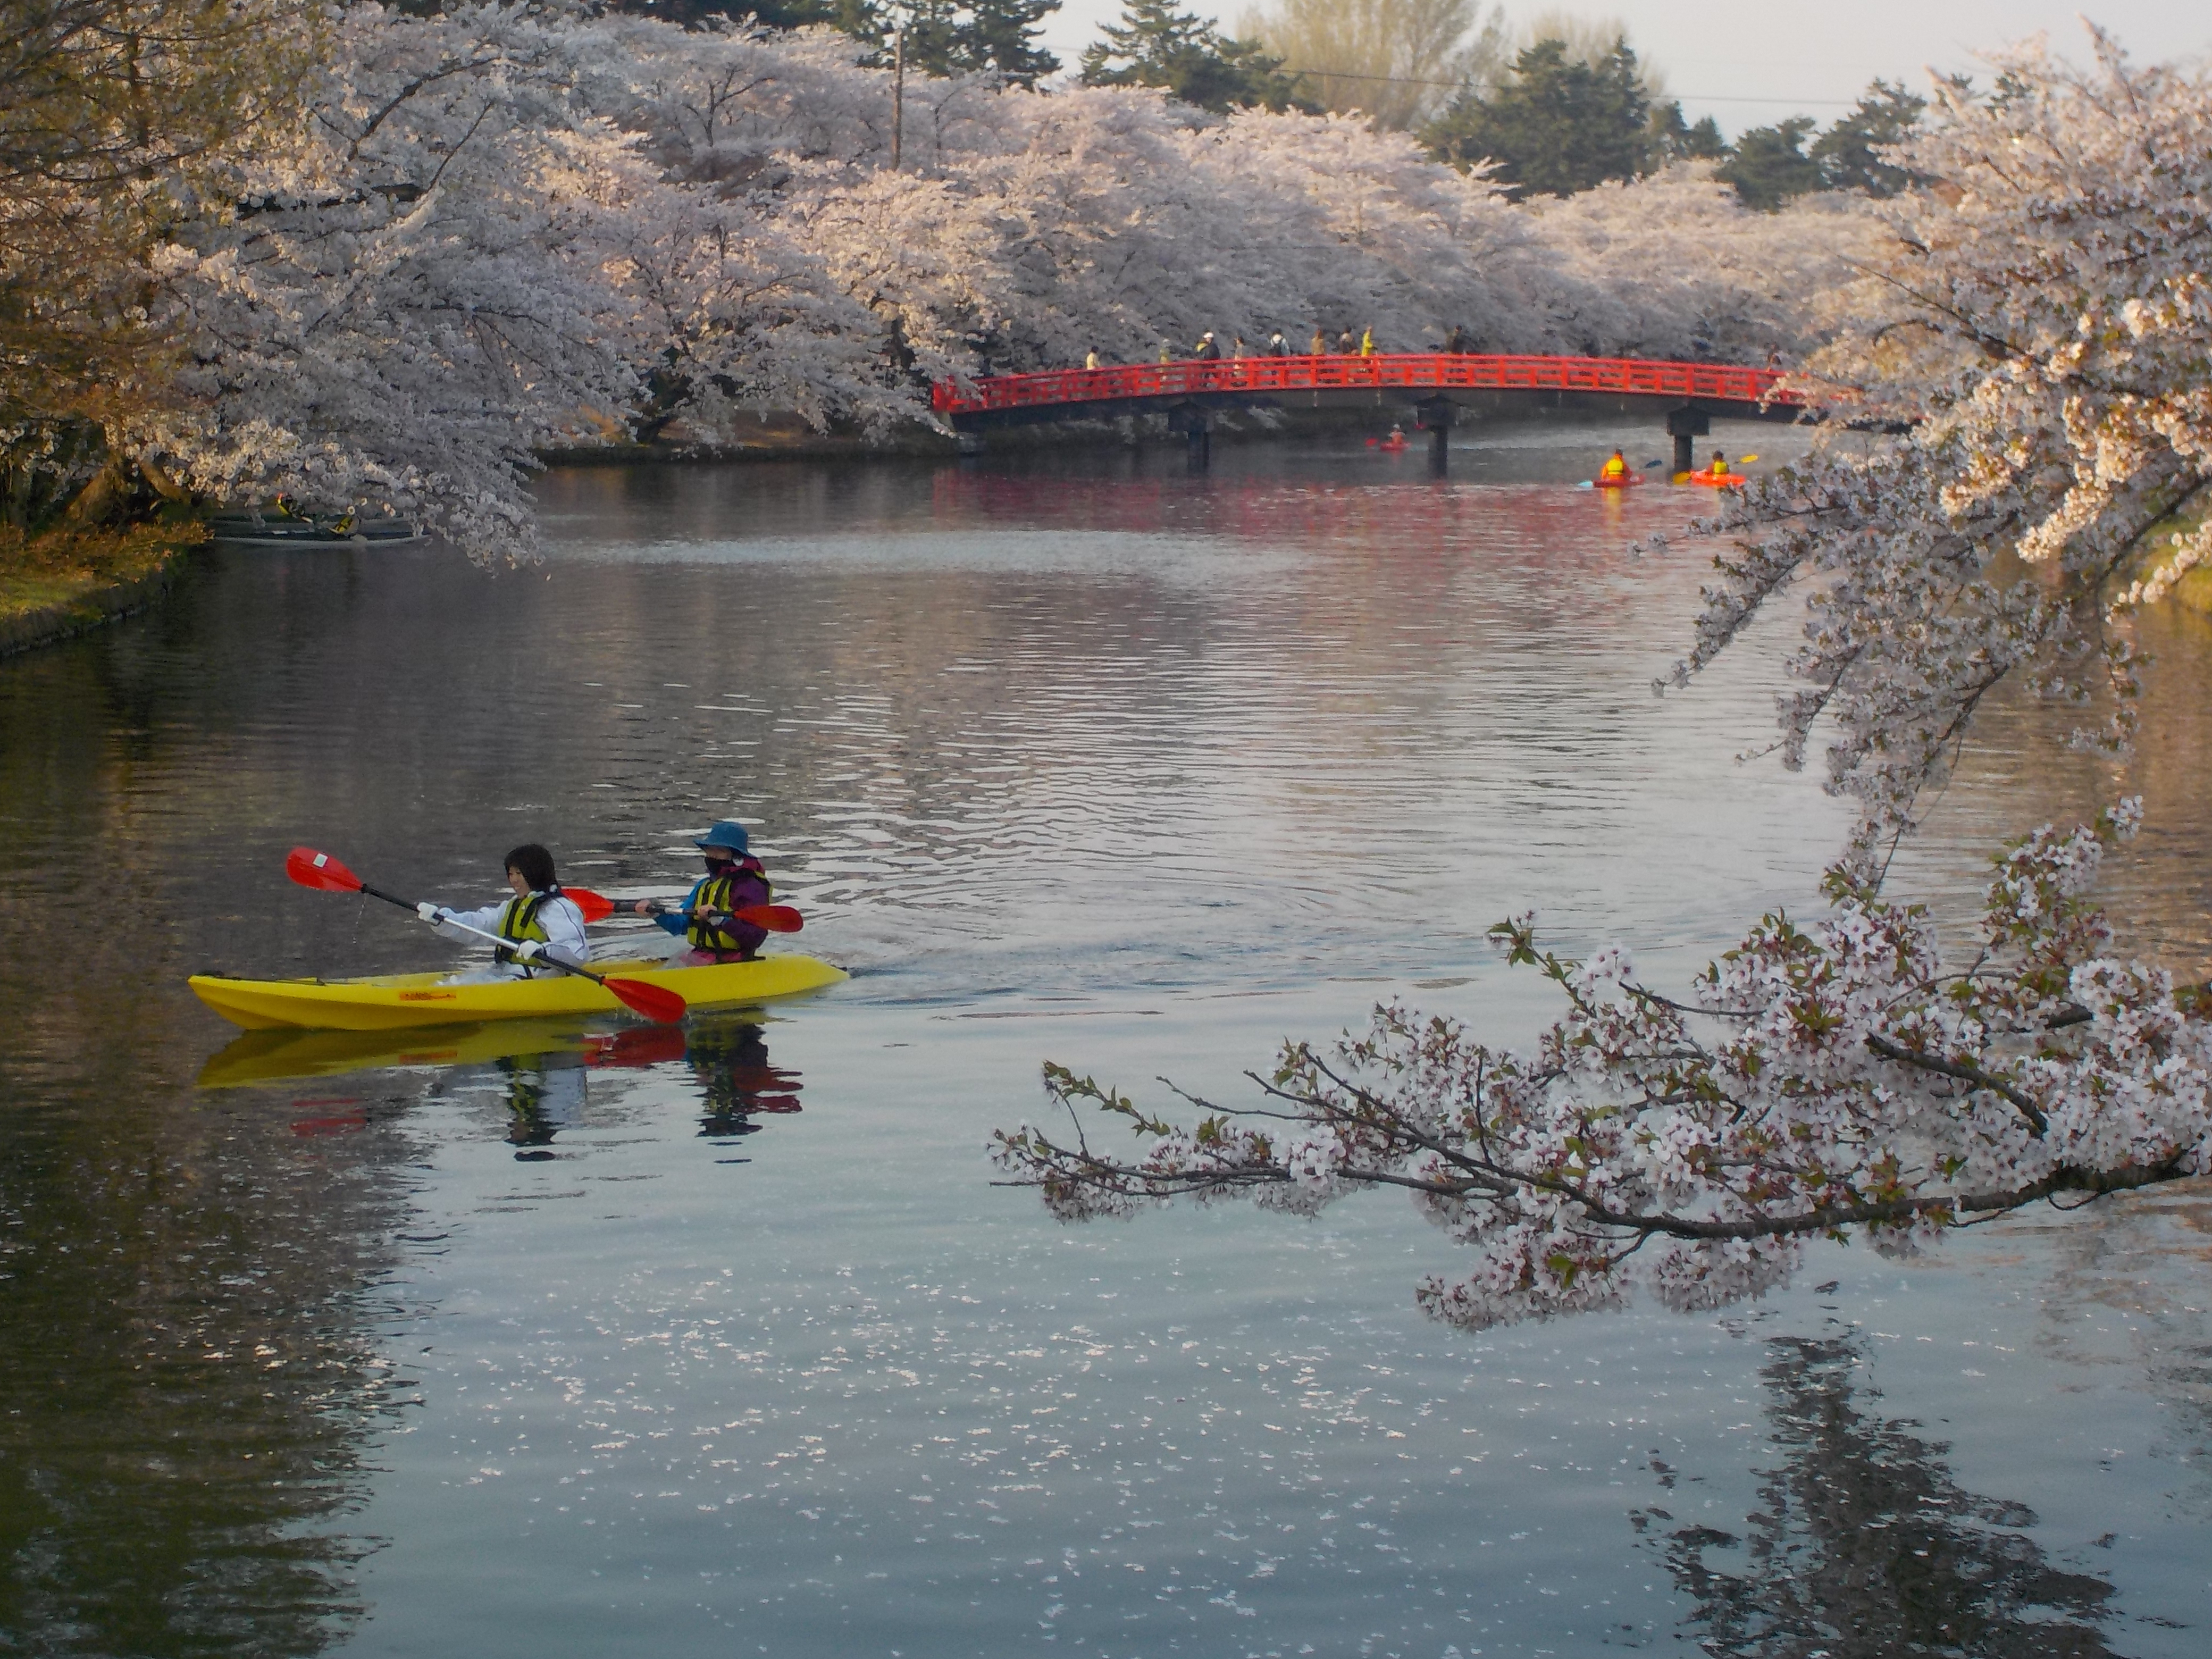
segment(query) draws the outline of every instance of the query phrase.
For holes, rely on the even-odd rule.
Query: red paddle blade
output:
[[[672,1024],[682,1021],[689,1010],[684,997],[665,988],[635,980],[608,978],[602,981],[608,991],[631,1010],[658,1024]]]
[[[794,908],[786,905],[766,905],[743,908],[733,913],[735,919],[761,928],[766,932],[785,933],[802,931],[803,917]]]
[[[288,877],[300,885],[325,891],[350,893],[361,891],[364,883],[335,857],[305,847],[296,847],[288,855],[285,867]]]
[[[586,922],[589,923],[605,919],[614,912],[615,904],[613,901],[592,890],[563,884],[562,892],[577,905]]]
[[[684,1060],[688,1049],[685,1032],[661,1025],[640,1028],[626,1028],[594,1040],[594,1045],[586,1056],[586,1066],[636,1067]]]

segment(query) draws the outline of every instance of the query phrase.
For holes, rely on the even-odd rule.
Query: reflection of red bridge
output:
[[[1796,419],[1802,399],[1776,386],[1783,376],[1776,370],[1713,364],[1632,359],[1420,353],[1194,360],[977,378],[967,383],[939,382],[933,387],[933,410],[958,430],[975,433],[988,426],[1168,410],[1171,428],[1187,434],[1198,459],[1211,428],[1206,411],[1231,407],[1339,406],[1393,403],[1410,407],[1434,435],[1438,459],[1461,406],[1452,393],[1481,393],[1484,403],[1511,404],[1518,393],[1548,404],[1619,407],[1631,401],[1664,408],[1680,466],[1686,470],[1689,440],[1707,431],[1711,416]]]

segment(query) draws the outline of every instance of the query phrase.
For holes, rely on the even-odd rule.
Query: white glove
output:
[[[518,959],[525,963],[529,963],[545,954],[546,946],[539,942],[532,940],[519,941],[514,947],[514,953]]]
[[[419,917],[427,922],[436,923],[441,920],[441,908],[431,902],[426,901],[418,903],[415,908]]]

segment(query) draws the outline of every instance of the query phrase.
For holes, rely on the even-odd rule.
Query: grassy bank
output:
[[[208,538],[204,524],[141,525],[120,531],[75,532],[53,530],[33,535],[0,526],[0,655],[70,635],[137,608],[160,590],[179,554]]]

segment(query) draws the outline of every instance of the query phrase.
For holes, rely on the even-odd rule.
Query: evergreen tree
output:
[[[1257,106],[1277,111],[1295,108],[1312,112],[1318,107],[1297,95],[1296,77],[1281,74],[1282,59],[1267,55],[1257,41],[1226,37],[1195,15],[1176,10],[1170,0],[1125,0],[1121,23],[1102,26],[1102,39],[1085,50],[1081,68],[1084,82],[1094,86],[1148,86],[1164,88],[1182,101],[1221,113],[1233,107]]]
[[[1749,129],[1741,136],[1729,159],[1717,170],[1720,177],[1733,185],[1746,204],[1768,211],[1779,208],[1787,199],[1820,189],[1823,182],[1820,165],[1803,149],[1804,140],[1817,126],[1811,118],[1794,116],[1774,126]]]
[[[1678,100],[1652,106],[1647,129],[1647,166],[1655,168],[1671,161],[1684,160],[1720,160],[1730,153],[1713,117],[1703,117],[1694,125],[1686,122]]]
[[[891,62],[894,26],[903,22],[905,63],[910,70],[940,76],[994,71],[1011,82],[1029,86],[1060,68],[1059,59],[1035,42],[1045,19],[1059,9],[1062,0],[830,0],[836,26],[873,48],[866,61],[879,66]]]
[[[1547,38],[1522,52],[1505,82],[1487,96],[1464,91],[1423,136],[1433,155],[1458,165],[1469,166],[1486,159],[1498,163],[1497,179],[1516,198],[1540,192],[1565,197],[1608,179],[1632,179],[1647,170],[1649,100],[1636,55],[1621,37],[1596,61],[1571,61],[1565,41]]]
[[[1811,156],[1819,167],[1822,186],[1830,189],[1860,189],[1876,198],[1897,195],[1917,180],[1914,174],[1885,161],[1875,153],[1878,148],[1900,143],[1913,133],[1926,106],[1926,100],[1877,78],[1862,96],[1856,109],[1839,119],[1812,145]]]

